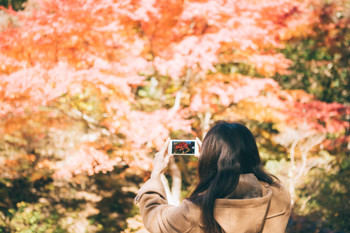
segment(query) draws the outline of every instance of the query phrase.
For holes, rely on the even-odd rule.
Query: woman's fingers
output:
[[[198,148],[200,152],[202,146],[202,142],[197,136],[196,139],[195,139],[198,145]],[[198,154],[195,154],[196,157],[199,157],[200,155],[198,151]]]
[[[164,144],[160,151],[155,154],[155,157],[164,157],[167,150],[170,139],[171,138],[167,138],[167,139]]]
[[[199,146],[200,149],[202,145],[202,142],[197,136],[196,139],[195,139]]]
[[[170,138],[169,136],[167,139],[168,140],[166,140],[164,145],[163,146],[162,150],[164,153],[167,149],[169,144]]]
[[[167,153],[166,152],[170,139],[171,138],[168,138],[160,151],[155,154],[155,157],[153,161],[153,170],[151,176],[151,177],[154,176],[160,175],[167,167],[171,156]]]

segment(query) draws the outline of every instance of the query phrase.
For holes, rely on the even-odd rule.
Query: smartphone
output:
[[[174,155],[197,155],[199,154],[199,150],[198,143],[195,141],[197,140],[170,140],[168,149],[168,153]]]

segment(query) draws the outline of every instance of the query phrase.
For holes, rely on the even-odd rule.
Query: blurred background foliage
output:
[[[125,148],[131,147],[125,134],[119,132],[111,133],[106,126],[110,120],[104,102],[110,100],[115,93],[106,95],[101,98],[99,92],[92,86],[79,93],[60,96],[56,101],[40,107],[40,111],[34,111],[18,118],[6,119],[6,129],[11,128],[11,134],[4,134],[0,139],[0,155],[6,172],[0,178],[0,232],[56,232],[144,232],[138,209],[132,202],[140,185],[147,180],[150,174],[150,168],[133,167],[132,163],[138,155],[126,152]],[[221,105],[218,97],[210,97],[218,105],[211,105],[210,124],[217,120],[238,120],[246,124],[256,137],[259,149],[266,169],[275,174],[287,185],[293,183],[294,193],[293,213],[286,232],[350,233],[350,196],[349,192],[350,182],[349,123],[343,132],[326,132],[324,143],[318,143],[307,151],[307,163],[299,179],[293,180],[297,172],[292,173],[291,144],[277,139],[282,137],[281,123],[275,119],[274,112],[267,113],[267,121],[259,120],[261,112],[266,111],[268,107],[255,108],[251,116],[245,110],[252,106],[250,102],[243,101],[226,106]],[[350,1],[314,1],[312,6],[318,19],[310,25],[311,31],[297,33],[285,39],[283,48],[279,48],[279,52],[292,61],[287,72],[275,73],[270,76],[285,90],[303,90],[317,99],[329,103],[339,103],[349,108],[350,96]],[[183,87],[201,83],[185,79],[172,79],[166,75],[155,72],[151,75],[145,74],[144,84],[132,86],[131,91],[135,97],[130,106],[134,110],[150,113],[162,108],[171,109],[176,103],[176,96]],[[93,144],[99,150],[104,151],[112,158],[124,157],[113,165],[113,169],[99,170],[87,175],[85,173],[73,175],[69,180],[56,179],[54,172],[50,167],[52,162],[60,161],[68,151],[85,142]],[[216,72],[227,75],[237,74],[261,78],[267,76],[255,66],[239,59],[215,64]],[[188,157],[176,157],[175,162],[181,171],[182,177],[181,198],[185,197],[190,191],[196,176],[196,158]],[[175,138],[184,138],[205,132],[206,113],[190,114],[186,112],[180,112],[191,120],[192,133],[181,130],[170,130],[170,137]],[[16,11],[22,11],[29,5],[35,8],[35,1],[0,0],[0,5],[8,9],[10,5]],[[301,166],[303,146],[307,145],[309,138],[298,141],[294,150],[296,167]],[[0,23],[2,29],[15,24],[17,19],[0,10]],[[194,89],[182,90],[182,105],[185,110],[191,106]],[[287,134],[304,135],[306,131],[286,130]],[[350,115],[345,111],[341,117],[343,121],[350,122]],[[150,158],[158,147],[153,145],[147,152]],[[172,186],[172,176],[169,170],[166,175]],[[232,117],[239,113],[241,117]]]
[[[350,45],[349,20],[349,3],[343,0],[344,10],[340,11],[333,7],[338,1],[325,1],[324,4],[318,11],[320,22],[313,25],[313,33],[310,35],[293,38],[289,40],[286,46],[282,51],[285,55],[294,61],[290,68],[292,73],[288,75],[276,75],[275,79],[285,88],[292,89],[302,89],[314,95],[319,99],[323,101],[330,102],[349,103],[350,96],[349,69]]]
[[[338,11],[331,7],[337,1],[327,1],[319,10],[320,23],[313,25],[313,34],[306,37],[294,38],[288,42],[286,48],[283,49],[283,53],[289,58],[293,60],[293,64],[290,68],[292,73],[288,75],[278,75],[274,78],[284,87],[294,89],[302,89],[317,96],[318,99],[328,102],[338,102],[349,105],[350,99],[350,71],[349,67],[350,61],[350,10]],[[298,192],[299,199],[294,208],[294,215],[295,221],[291,221],[289,232],[313,232],[320,228],[320,232],[328,231],[335,232],[348,232],[350,229],[348,218],[350,211],[350,199],[349,192],[350,182],[348,178],[350,174],[349,161],[350,163],[348,141],[344,144],[334,148],[330,151],[320,150],[318,152],[322,159],[317,165],[309,170],[304,183],[299,185]],[[343,1],[343,9],[349,9],[349,2]],[[344,116],[348,121],[350,116]],[[349,128],[346,133],[349,134]]]

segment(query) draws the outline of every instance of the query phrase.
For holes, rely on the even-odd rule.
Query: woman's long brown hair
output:
[[[254,137],[248,128],[241,124],[235,123],[219,122],[209,130],[203,141],[201,152],[198,162],[198,171],[199,181],[194,190],[188,199],[201,207],[202,211],[202,219],[205,227],[205,231],[209,233],[222,233],[221,228],[214,218],[214,210],[215,200],[219,198],[223,198],[231,193],[236,189],[239,179],[240,174],[252,173],[256,176],[258,180],[266,182],[272,185],[277,185],[275,182],[276,177],[268,173],[263,169],[257,146]]]

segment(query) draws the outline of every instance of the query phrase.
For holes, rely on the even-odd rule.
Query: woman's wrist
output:
[[[151,178],[155,178],[160,177],[161,173],[162,172],[156,171],[152,171],[151,176]]]

